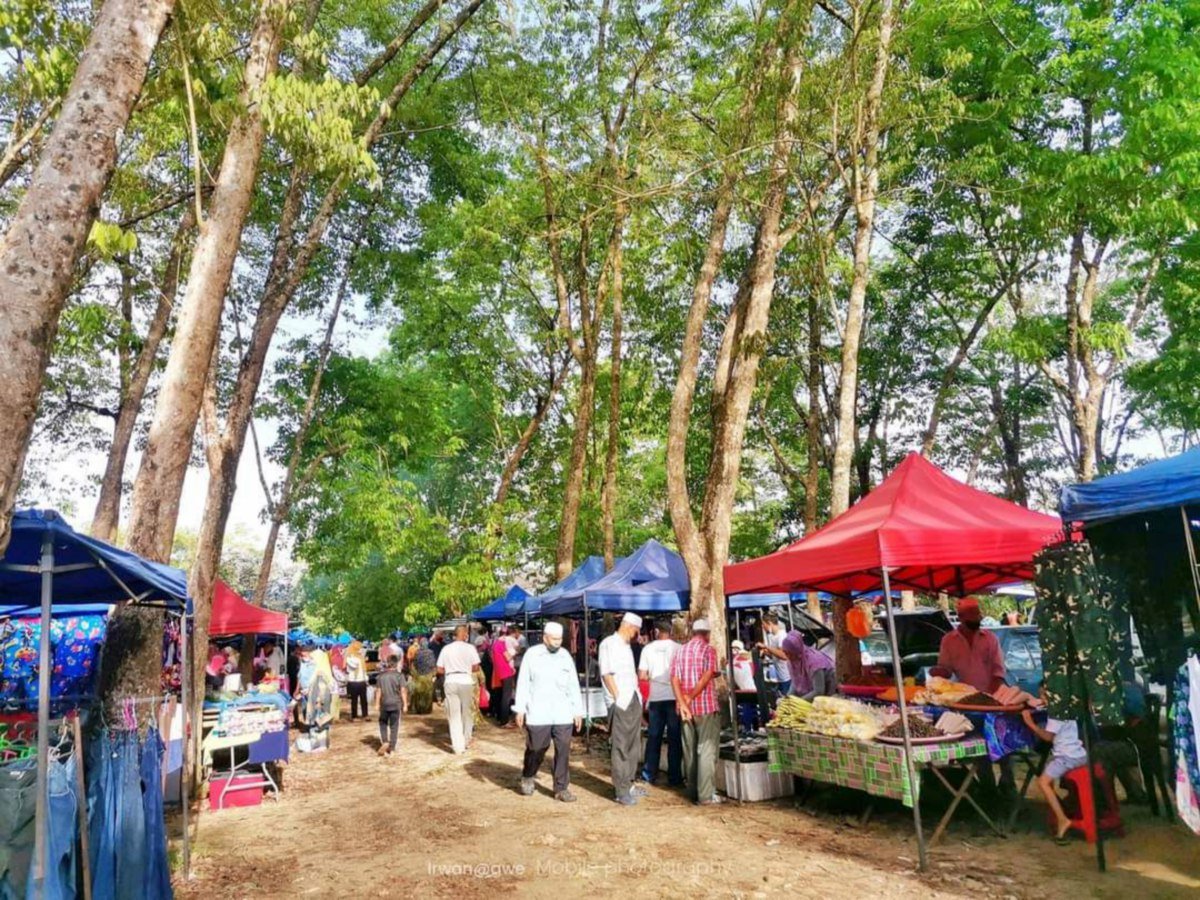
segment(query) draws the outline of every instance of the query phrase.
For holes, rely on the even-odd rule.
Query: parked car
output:
[[[1034,625],[1020,625],[989,628],[988,630],[997,637],[1003,657],[1008,683],[1018,687],[1034,696],[1038,694],[1043,678],[1042,657],[1038,627]]]
[[[915,676],[936,663],[943,635],[952,629],[945,612],[940,609],[918,609],[910,611],[894,611],[898,647],[902,673],[906,676]],[[876,618],[884,627],[871,633],[867,638],[860,641],[864,664],[877,667],[890,674],[893,668],[890,646],[886,630],[886,622],[881,614]]]

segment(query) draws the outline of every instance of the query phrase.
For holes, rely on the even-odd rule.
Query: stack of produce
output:
[[[872,740],[882,727],[882,723],[876,710],[855,701],[843,698],[823,696],[817,698],[811,703],[795,697],[784,698],[778,706],[775,717],[767,727],[786,728],[807,732],[859,740]]]

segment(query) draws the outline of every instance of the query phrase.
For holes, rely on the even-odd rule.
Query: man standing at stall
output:
[[[536,775],[550,745],[554,743],[554,798],[562,802],[574,802],[576,798],[570,791],[569,758],[572,734],[582,723],[583,701],[574,661],[570,654],[562,652],[563,627],[559,622],[548,622],[543,629],[543,643],[526,652],[517,682],[514,704],[517,726],[526,731],[526,745],[519,791],[524,796],[531,796],[536,790]]]
[[[973,597],[959,600],[956,607],[960,623],[958,628],[945,634],[941,641],[937,666],[930,670],[932,674],[944,677],[954,677],[982,692],[991,693],[1005,683],[1006,671],[999,643],[994,634],[981,629],[982,617],[978,602]]]
[[[631,643],[639,633],[642,625],[642,618],[631,612],[626,612],[616,632],[603,640],[598,648],[598,663],[608,705],[611,751],[611,768],[616,803],[627,806],[634,805],[645,792],[643,787],[633,785],[640,754],[642,706]]]
[[[662,742],[665,736],[668,746],[668,786],[677,787],[683,784],[681,726],[671,682],[672,663],[681,645],[673,640],[671,624],[668,620],[659,620],[655,628],[656,638],[644,648],[639,661],[638,678],[649,682],[648,708],[649,718],[645,757],[640,779],[653,785],[658,773]]]
[[[676,654],[671,668],[671,681],[682,723],[682,737],[685,775],[690,798],[700,805],[709,805],[721,802],[715,790],[715,769],[718,757],[720,730],[715,683],[719,670],[716,651],[709,642],[711,628],[707,618],[695,619],[692,626],[693,636]]]

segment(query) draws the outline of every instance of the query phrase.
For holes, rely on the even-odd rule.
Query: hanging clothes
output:
[[[1173,704],[1170,714],[1176,761],[1175,782],[1176,807],[1181,820],[1195,833],[1200,834],[1200,733],[1200,659],[1193,655],[1186,660],[1177,673],[1174,681]]]
[[[42,896],[46,900],[76,900],[76,884],[77,795],[76,794],[75,757],[69,757],[65,763],[54,758],[48,765],[46,817],[45,829],[46,863]],[[32,867],[28,877],[27,896],[36,897]]]
[[[1094,563],[1090,546],[1085,541],[1054,545],[1035,556],[1036,589],[1039,606],[1039,627],[1049,714],[1058,719],[1079,719],[1087,716],[1089,700],[1092,715],[1099,725],[1118,725],[1124,722],[1122,681],[1120,671],[1121,630],[1118,626],[1117,602]]]
[[[36,759],[23,759],[0,767],[0,900],[17,900],[26,896],[25,886],[31,869],[34,840],[34,817],[36,801]]]
[[[161,763],[164,746],[157,729],[152,727],[148,732],[142,746],[140,768],[147,854],[145,871],[144,896],[149,900],[161,900],[172,896],[167,851],[167,838],[164,818]]]

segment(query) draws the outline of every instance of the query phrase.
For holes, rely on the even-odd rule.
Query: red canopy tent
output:
[[[770,555],[724,567],[725,594],[763,593],[813,589],[847,596],[858,592],[882,590],[897,691],[906,767],[911,785],[917,785],[901,666],[890,599],[892,587],[965,595],[1006,582],[1033,579],[1033,555],[1062,536],[1061,521],[969,487],[953,479],[918,454],[912,453],[868,496],[816,532]],[[921,870],[926,869],[926,851],[920,816],[920,804],[914,792],[913,810]]]
[[[876,488],[860,502],[816,532],[776,552],[760,558],[728,566],[723,570],[726,594],[816,590],[845,595],[882,589],[881,573],[887,568],[891,586],[933,593],[942,592],[963,596],[1003,583],[1033,579],[1032,558],[1040,549],[1062,537],[1062,522],[1058,518],[1033,511],[968,486],[947,475],[917,453],[912,453]]]
[[[215,587],[211,620],[208,631],[212,636],[253,633],[286,634],[288,617],[285,613],[271,611],[254,605],[243,599],[222,580],[218,580]]]

